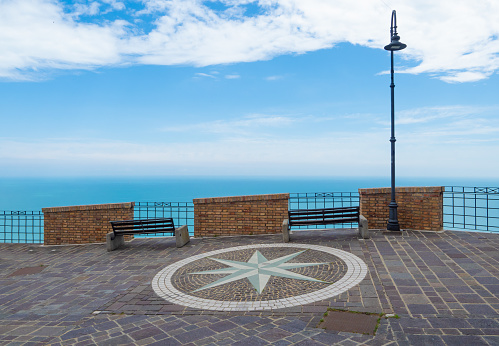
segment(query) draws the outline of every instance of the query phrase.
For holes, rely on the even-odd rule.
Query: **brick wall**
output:
[[[194,228],[196,237],[207,236],[230,235],[249,235],[256,234],[277,233],[281,232],[282,223],[285,218],[287,218],[289,194],[271,194],[267,195],[260,195],[212,198],[194,199]]]
[[[107,233],[113,231],[109,221],[120,220],[129,220],[134,218],[134,202],[127,203],[121,203],[94,205],[74,206],[63,207],[43,208],[44,218],[44,244],[49,245],[72,244],[79,244],[101,242],[105,242]]]
[[[443,230],[443,197],[444,187],[398,187],[396,190],[396,201],[398,205],[398,218],[401,229],[426,230],[439,231]],[[391,188],[371,188],[369,189],[359,189],[360,199],[360,212],[367,218],[370,229],[386,229],[388,220],[389,210],[388,206],[391,200]]]

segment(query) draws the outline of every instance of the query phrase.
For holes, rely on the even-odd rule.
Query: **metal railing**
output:
[[[443,206],[444,226],[446,229],[461,230],[467,230],[493,232],[499,232],[499,188],[489,187],[473,187],[451,186],[446,186],[443,197]]]
[[[499,188],[485,187],[468,187],[446,186],[443,199],[444,228],[454,230],[469,230],[495,232],[499,233]],[[44,217],[42,211],[0,211],[0,243],[43,243],[44,237]],[[192,202],[136,202],[134,210],[134,219],[140,219],[169,217],[173,218],[176,226],[187,225],[192,236],[194,229],[194,206]],[[359,206],[359,194],[355,192],[315,192],[311,193],[290,193],[289,209],[312,209]],[[328,226],[314,226],[318,228],[325,227],[348,228],[357,227],[357,224],[340,224]]]
[[[0,211],[0,243],[32,243],[36,244],[43,243],[44,239],[43,227],[44,225],[44,217],[42,211]]]
[[[168,218],[173,218],[173,220],[176,228],[184,225],[188,225],[189,234],[193,236],[194,228],[194,204],[191,202],[136,202],[134,209],[134,219]],[[148,237],[156,236],[171,235],[167,234],[157,233],[148,235]]]
[[[289,206],[289,210],[304,209],[316,209],[333,208],[359,206],[360,200],[358,192],[313,192],[309,193],[290,193]],[[298,226],[292,227],[297,229],[308,228],[348,228],[359,227],[356,223],[347,223],[343,224]]]

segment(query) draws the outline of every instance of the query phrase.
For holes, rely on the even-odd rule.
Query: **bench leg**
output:
[[[282,228],[283,238],[283,242],[287,243],[288,242],[290,241],[290,234],[288,224],[288,219],[286,219],[283,221]]]
[[[190,239],[188,231],[188,226],[186,225],[180,227],[175,230],[176,246],[178,248],[182,247],[190,241]]]
[[[368,239],[370,238],[368,226],[368,222],[367,220],[364,216],[360,215],[359,220],[359,236],[364,239]]]
[[[111,232],[106,234],[106,243],[107,251],[112,251],[121,246],[125,244],[124,236],[122,235],[116,235],[115,237],[113,232]]]

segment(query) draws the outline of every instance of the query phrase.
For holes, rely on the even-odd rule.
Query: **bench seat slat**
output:
[[[346,218],[325,219],[315,220],[293,220],[290,222],[290,226],[298,225],[303,224],[311,225],[316,224],[322,224],[320,225],[328,224],[349,223],[353,223],[358,222],[359,219],[356,217],[350,217]]]
[[[359,213],[359,208],[357,207],[351,207],[353,208],[324,209],[320,209],[298,210],[290,210],[289,213],[291,215],[305,215],[324,214],[339,214],[346,213],[350,212]]]
[[[304,217],[308,216],[312,217],[316,215],[332,215],[332,216],[336,215],[340,216],[344,214],[359,214],[359,211],[351,210],[347,211],[344,211],[335,213],[329,212],[323,212],[303,213],[290,213],[291,216],[295,217],[304,216]]]
[[[360,215],[357,213],[346,213],[342,214],[322,214],[306,215],[294,216],[296,215],[291,216],[292,221],[293,220],[319,220],[323,219],[332,218],[355,217],[357,217]]]
[[[157,227],[155,228],[150,228],[144,229],[140,228],[138,229],[116,229],[113,231],[117,234],[120,234],[126,232],[131,233],[129,234],[136,233],[148,233],[167,232],[174,232],[175,229],[171,227],[166,227],[168,228],[162,227]]]
[[[156,227],[150,227],[144,228],[140,227],[126,228],[118,228],[114,230],[117,232],[127,231],[138,232],[142,232],[151,231],[153,232],[157,230],[174,230],[174,227],[166,227],[158,226]]]
[[[293,209],[289,211],[292,212],[304,212],[311,211],[309,212],[316,211],[333,211],[352,210],[356,210],[361,209],[357,206],[352,206],[354,207],[343,207],[323,208],[319,208],[299,209]]]
[[[297,209],[292,209],[289,211],[294,212],[315,211],[332,211],[351,210],[356,210],[360,208],[357,206],[350,206],[348,207],[341,207],[321,208],[317,208]]]
[[[111,221],[114,235],[146,234],[155,233],[175,233],[175,228],[174,223],[172,218],[158,218],[154,219],[132,220],[115,221]]]
[[[166,219],[157,219],[131,220],[115,221],[111,221],[111,224],[117,226],[130,226],[137,225],[158,224],[173,224],[173,220],[172,218],[168,218]]]
[[[158,230],[141,232],[133,231],[127,231],[115,232],[116,235],[126,235],[143,234],[164,233],[174,234],[175,230],[168,229],[164,229],[162,230]]]
[[[151,224],[125,225],[116,225],[115,224],[114,229],[118,230],[123,229],[137,229],[137,230],[141,229],[145,229],[164,228],[171,228],[175,226],[171,223],[167,224],[160,223],[158,224]]]
[[[296,226],[315,225],[325,225],[330,224],[345,223],[349,223],[358,222],[359,218],[341,218],[339,219],[335,219],[315,220],[310,220],[294,221],[290,222],[290,226]]]
[[[360,207],[340,207],[338,208],[310,209],[289,210],[288,215],[288,227],[297,226],[322,225],[348,223],[359,222],[360,214]]]

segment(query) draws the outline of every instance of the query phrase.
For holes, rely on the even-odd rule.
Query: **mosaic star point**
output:
[[[289,271],[291,269],[324,264],[328,264],[328,262],[322,263],[289,263],[287,262],[307,250],[301,251],[271,260],[269,260],[262,255],[257,249],[247,262],[210,258],[209,259],[223,264],[229,266],[225,268],[189,273],[193,275],[222,274],[230,274],[222,278],[204,286],[192,292],[194,292],[215,287],[235,281],[247,278],[259,294],[261,294],[271,277],[274,276],[302,280],[325,283],[330,284],[330,282],[316,279]]]

